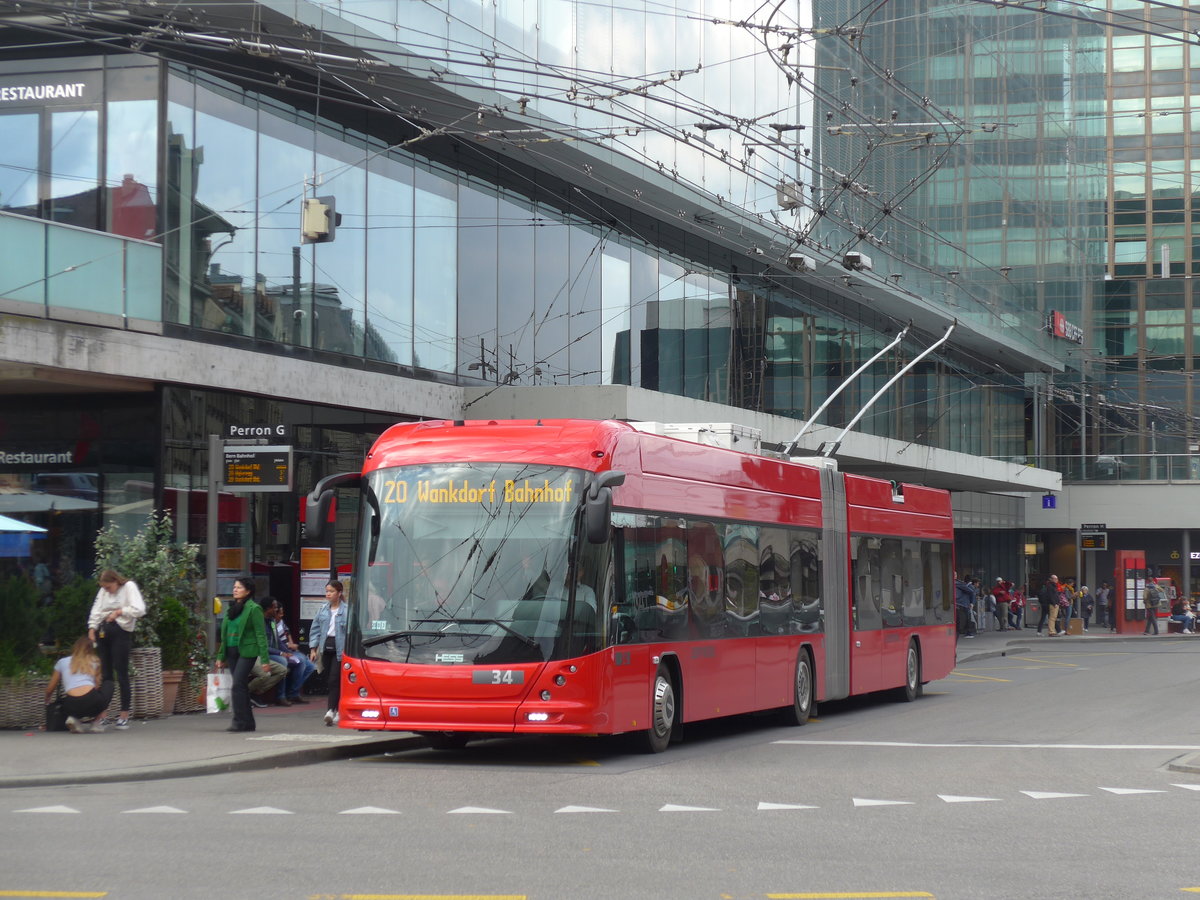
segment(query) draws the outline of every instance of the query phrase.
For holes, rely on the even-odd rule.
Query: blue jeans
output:
[[[298,652],[294,652],[288,657],[271,657],[286,664],[288,669],[283,688],[283,696],[292,699],[298,699],[301,695],[301,690],[310,675],[315,672],[316,666],[308,657]]]

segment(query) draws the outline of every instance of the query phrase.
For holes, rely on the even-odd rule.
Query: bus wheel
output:
[[[784,708],[783,715],[785,724],[793,726],[801,726],[807,723],[813,711],[813,701],[814,689],[811,664],[807,652],[801,648],[798,656],[796,668],[794,688],[794,696],[792,706]]]
[[[469,739],[469,735],[461,732],[433,732],[424,734],[426,742],[434,750],[461,750],[467,746]]]
[[[646,752],[657,753],[665,751],[670,743],[675,720],[676,708],[675,689],[669,673],[666,668],[660,665],[657,670],[653,686],[651,718],[651,727],[643,733],[643,748]]]
[[[915,643],[909,642],[906,658],[904,686],[897,691],[898,698],[906,702],[912,702],[922,695],[923,690],[920,678],[920,657]]]

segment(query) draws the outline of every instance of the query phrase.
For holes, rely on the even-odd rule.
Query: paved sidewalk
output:
[[[234,771],[278,768],[422,747],[423,739],[405,732],[361,732],[323,726],[324,697],[313,697],[307,705],[256,709],[257,730],[252,734],[227,733],[229,714],[187,714],[147,720],[134,720],[127,731],[110,730],[103,734],[42,733],[36,730],[0,730],[0,789],[85,783],[141,781]],[[1005,632],[988,631],[958,642],[957,663],[1074,643],[1195,641],[1200,649],[1200,636],[1166,635],[1164,625],[1161,636],[1113,635],[1106,630],[1092,630],[1090,634],[1050,639],[1036,634],[1033,629]]]
[[[422,739],[406,732],[363,732],[323,726],[324,697],[314,697],[305,705],[255,709],[257,730],[250,734],[225,732],[231,721],[230,714],[180,714],[158,719],[132,720],[128,730],[109,729],[105,734],[46,733],[35,730],[0,730],[0,788],[86,783],[139,781],[236,771],[285,767],[387,752],[422,745]]]

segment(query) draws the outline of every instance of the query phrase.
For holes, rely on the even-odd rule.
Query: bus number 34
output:
[[[493,669],[489,670],[474,670],[472,681],[477,684],[490,684],[495,685],[522,684],[524,680],[524,672],[520,670]]]

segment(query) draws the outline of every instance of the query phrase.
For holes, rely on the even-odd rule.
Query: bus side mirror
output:
[[[358,488],[362,483],[362,474],[357,472],[335,474],[322,478],[305,499],[305,528],[306,542],[311,545],[322,546],[327,544],[328,515],[335,495],[334,492],[337,487]]]
[[[612,503],[611,487],[623,484],[626,476],[624,472],[609,470],[598,474],[587,489],[584,512],[587,541],[594,544],[601,544],[608,540],[610,527]]]

